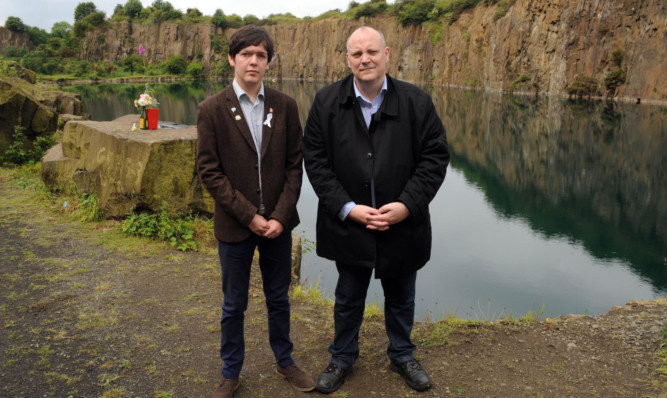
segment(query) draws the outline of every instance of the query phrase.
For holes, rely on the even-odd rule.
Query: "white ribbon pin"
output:
[[[271,128],[271,121],[273,116],[272,113],[268,113],[270,114],[267,114],[266,119],[263,124]]]

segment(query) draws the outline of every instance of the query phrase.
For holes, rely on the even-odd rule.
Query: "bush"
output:
[[[596,95],[597,91],[597,82],[593,77],[589,76],[577,76],[574,83],[566,88],[567,93],[570,95],[575,95],[579,97]]]
[[[52,135],[46,136],[39,136],[33,141],[33,150],[26,150],[28,140],[25,134],[25,128],[17,124],[14,128],[13,141],[9,148],[5,152],[4,156],[0,158],[0,163],[8,165],[17,165],[17,166],[40,160],[49,148],[50,149],[56,143]]]
[[[283,14],[271,14],[263,20],[263,24],[269,25],[284,24],[298,22],[302,19],[297,17],[290,13],[285,13]]]
[[[168,73],[177,75],[181,75],[185,73],[186,69],[186,63],[185,59],[181,56],[171,55],[165,63],[165,68]]]
[[[211,43],[214,53],[220,54],[224,54],[228,53],[228,49],[229,43],[227,38],[223,35],[218,36],[214,35],[211,35]]]
[[[626,79],[626,69],[619,68],[609,73],[605,78],[604,82],[609,94],[612,94],[617,88],[619,86],[625,83]]]
[[[416,26],[420,25],[429,19],[429,14],[433,9],[435,4],[435,0],[414,0],[412,1],[408,1],[401,3],[397,6],[397,17],[400,23],[405,26],[413,25]]]
[[[93,2],[82,2],[76,6],[74,14],[74,18],[75,22],[79,21],[88,16],[98,10]]]
[[[239,28],[243,26],[244,26],[243,19],[239,16],[235,14],[233,14],[227,17],[228,28]]]
[[[145,70],[145,57],[138,54],[132,54],[118,61],[117,60],[117,64],[124,70],[132,74],[136,72],[139,73],[143,73]]]
[[[224,29],[227,28],[227,20],[225,15],[221,9],[217,9],[214,14],[211,20],[212,24],[217,27]]]
[[[34,71],[38,73],[43,73],[43,65],[49,60],[49,55],[45,51],[39,50],[29,52],[24,55],[20,62],[23,67]]]
[[[186,70],[187,74],[194,78],[198,80],[202,79],[204,76],[203,66],[201,62],[197,61],[198,62],[192,62],[188,65]]]
[[[122,223],[122,231],[126,237],[131,235],[167,241],[172,246],[182,251],[197,250],[200,244],[194,240],[194,218],[190,215],[184,219],[172,218],[166,209],[166,205],[163,204],[159,214],[132,214]]]
[[[23,126],[18,125],[14,127],[13,142],[10,146],[6,151],[3,160],[6,163],[17,165],[21,165],[27,163],[29,159],[28,153],[24,149],[26,138],[24,133],[25,129]]]
[[[516,1],[517,0],[503,0],[499,2],[498,3],[496,12],[494,16],[494,21],[496,21],[505,16],[509,10]]]
[[[357,6],[353,9],[351,9],[353,17],[357,19],[363,17],[369,17],[377,15],[383,13],[388,7],[385,0],[378,1],[373,1],[367,2]]]
[[[4,48],[2,53],[3,57],[17,60],[23,57],[28,52],[27,48],[23,47],[17,47],[9,45]]]
[[[123,8],[123,13],[130,18],[135,18],[139,15],[143,8],[141,1],[137,0],[127,0]]]
[[[12,16],[9,16],[6,21],[5,23],[5,27],[10,30],[14,32],[20,33],[28,31],[28,26],[24,24],[20,18]]]
[[[613,60],[616,65],[616,66],[620,68],[621,65],[623,60],[624,60],[624,55],[622,50],[618,49],[612,53]]]

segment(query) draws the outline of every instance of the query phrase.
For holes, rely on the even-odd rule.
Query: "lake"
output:
[[[446,315],[485,320],[511,315],[518,317],[535,310],[543,318],[572,313],[601,314],[630,300],[667,297],[667,188],[665,150],[667,146],[667,108],[654,105],[580,101],[555,98],[512,97],[475,91],[427,87],[446,128],[452,159],[445,182],[430,207],[433,227],[433,248],[431,261],[417,274],[417,319],[439,319]],[[177,83],[173,84],[151,84],[160,102],[160,120],[196,125],[197,103],[225,87],[222,83]],[[129,113],[139,114],[132,102],[143,90],[144,84],[84,85],[70,88],[82,94],[83,109],[94,120],[110,120]],[[324,293],[333,296],[337,274],[332,262],[317,257],[312,249],[303,256],[302,277],[309,285],[316,283]],[[285,81],[266,83],[296,98],[303,126],[315,92],[326,83]],[[306,177],[298,207],[303,222],[295,230],[312,243],[314,238],[317,199]],[[373,280],[367,300],[383,302],[381,285]]]

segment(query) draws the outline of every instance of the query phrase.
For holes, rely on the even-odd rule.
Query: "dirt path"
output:
[[[83,224],[73,219],[61,202],[38,200],[42,186],[34,176],[17,177],[16,173],[0,170],[0,397],[208,397],[219,379],[219,336],[220,276],[214,244],[208,244],[198,253],[181,253],[151,241],[123,238],[117,223]],[[653,301],[630,303],[599,317],[567,316],[544,323],[475,323],[452,320],[433,324],[417,324],[414,337],[419,346],[417,355],[434,380],[436,387],[425,393],[412,392],[388,367],[385,352],[387,342],[381,315],[365,321],[361,336],[362,353],[353,373],[334,397],[407,397],[411,396],[512,397],[667,397],[667,379],[658,373],[661,362],[656,356],[663,328],[667,327],[667,298]],[[259,281],[254,279],[246,322],[247,356],[237,397],[303,397],[273,373],[273,359],[268,345],[265,308]],[[296,294],[292,302],[292,334],[297,362],[315,377],[328,364],[327,346],[333,331],[331,307]]]

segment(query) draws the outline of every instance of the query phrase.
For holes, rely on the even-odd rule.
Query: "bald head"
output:
[[[377,35],[379,38],[382,47],[386,47],[386,43],[384,35],[379,31],[375,29],[368,26],[362,26],[353,31],[348,38],[346,45],[346,50],[349,54],[350,48],[350,41],[356,38],[361,35]]]

